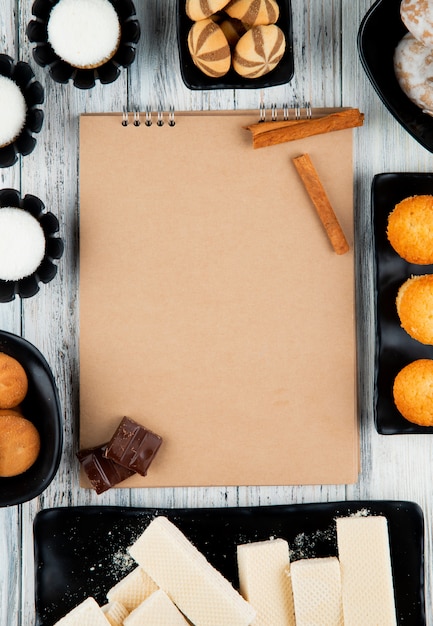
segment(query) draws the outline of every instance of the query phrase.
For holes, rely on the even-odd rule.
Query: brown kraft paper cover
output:
[[[176,126],[121,125],[121,114],[82,115],[80,126],[80,447],[89,448],[109,440],[123,416],[131,417],[162,437],[163,443],[145,478],[135,474],[120,486],[170,486],[340,484],[356,482],[359,468],[357,419],[356,415],[352,171],[352,130],[345,130],[254,151],[250,134],[243,127],[258,120],[256,113],[225,113],[176,114]],[[304,152],[310,155],[351,248],[344,256],[334,252],[291,160]]]

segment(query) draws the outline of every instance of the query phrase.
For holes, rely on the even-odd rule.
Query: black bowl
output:
[[[29,386],[27,394],[21,406],[22,414],[35,425],[39,432],[41,440],[41,447],[39,455],[35,463],[25,472],[14,477],[0,478],[0,507],[16,505],[30,500],[41,494],[48,486],[56,474],[60,461],[62,450],[63,437],[61,412],[57,389],[50,368],[42,354],[31,343],[20,337],[4,331],[0,331],[0,351],[5,353],[14,358],[22,365],[27,374]]]
[[[11,143],[4,147],[0,148],[0,167],[8,167],[16,163],[20,154],[24,156],[30,154],[36,146],[36,140],[33,135],[41,130],[43,123],[44,115],[42,110],[37,106],[44,102],[44,91],[42,85],[36,80],[32,68],[26,63],[21,61],[16,63],[11,57],[5,54],[0,54],[0,75],[7,77],[14,81],[21,90],[25,100],[27,108],[27,112],[25,124],[17,138]]]
[[[45,254],[38,268],[30,275],[16,281],[10,281],[0,280],[0,302],[11,302],[17,294],[22,298],[27,298],[36,294],[39,290],[39,282],[48,283],[57,275],[57,268],[53,260],[60,259],[63,253],[64,247],[62,239],[54,235],[59,231],[58,219],[50,212],[45,212],[43,202],[34,195],[28,194],[21,198],[19,192],[13,189],[2,189],[0,193],[0,207],[16,207],[25,210],[38,220],[44,233],[46,242]]]
[[[408,32],[400,17],[400,8],[401,0],[377,0],[365,16],[360,26],[358,34],[358,49],[361,61],[365,71],[374,88],[385,105],[398,122],[425,148],[431,152],[433,151],[433,118],[425,113],[408,98],[402,90],[395,76],[393,58],[395,48],[404,35]]]
[[[227,74],[219,78],[207,77],[193,62],[188,47],[188,33],[193,23],[185,12],[185,0],[178,0],[178,42],[182,80],[188,88],[193,90],[263,88],[275,86],[287,83],[293,78],[294,70],[292,21],[291,4],[290,0],[279,0],[280,14],[277,24],[284,33],[286,41],[285,53],[276,68],[262,77],[252,79],[244,78],[238,74],[231,68]]]
[[[98,68],[88,69],[77,69],[61,59],[54,51],[48,41],[47,27],[50,11],[60,0],[35,0],[32,7],[32,12],[35,17],[27,26],[27,35],[30,41],[37,44],[33,51],[33,57],[38,65],[49,68],[49,74],[56,82],[66,84],[70,79],[77,88],[89,89],[95,86],[97,79],[103,84],[113,83],[120,74],[120,68],[129,66],[133,63],[136,53],[136,46],[140,37],[140,24],[135,18],[136,12],[132,0],[110,0],[119,18],[121,29],[121,37],[118,49],[114,56]]]

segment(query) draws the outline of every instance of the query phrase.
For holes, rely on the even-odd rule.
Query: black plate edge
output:
[[[14,506],[30,500],[38,496],[47,488],[54,478],[60,463],[63,450],[63,428],[61,406],[57,386],[50,367],[44,355],[30,342],[24,338],[8,331],[0,330],[0,350],[13,356],[13,350],[10,350],[9,344],[16,344],[21,349],[30,354],[39,362],[43,369],[44,373],[50,381],[53,394],[53,402],[56,409],[57,418],[53,425],[56,436],[56,448],[48,471],[45,480],[38,487],[34,487],[25,497],[19,496],[8,500],[7,506]],[[0,500],[0,507],[6,505],[2,505]]]
[[[367,32],[378,11],[386,0],[377,0],[367,12],[362,20],[358,30],[357,39],[357,46],[360,60],[363,68],[367,76],[381,101],[401,126],[421,145],[430,152],[433,152],[433,145],[424,139],[417,133],[415,129],[417,125],[415,121],[413,124],[414,128],[408,123],[404,121],[395,108],[384,96],[381,87],[377,81],[375,76],[371,69],[366,57],[365,50],[365,41]],[[401,89],[402,98],[406,101],[408,107],[411,111],[415,120],[419,119],[420,123],[427,122],[426,115],[422,113],[421,109],[411,102]],[[402,33],[408,32],[402,22]],[[396,0],[396,3],[401,4]]]

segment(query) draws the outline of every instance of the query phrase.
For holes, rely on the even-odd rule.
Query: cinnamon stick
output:
[[[363,125],[364,115],[358,109],[348,108],[316,118],[280,121],[260,122],[244,127],[251,131],[253,140],[253,148],[257,148],[266,147],[325,133],[361,126]]]
[[[308,153],[292,159],[294,164],[309,196],[325,229],[327,235],[335,252],[340,255],[344,254],[349,251],[349,246],[343,231],[339,223],[315,168]]]

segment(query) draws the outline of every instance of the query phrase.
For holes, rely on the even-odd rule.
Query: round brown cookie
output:
[[[220,26],[211,19],[209,18],[194,23],[189,31],[188,40],[188,45],[192,60],[197,67],[205,74],[211,77],[220,77],[226,74],[230,68],[231,60],[231,52],[226,38]]]
[[[278,20],[279,14],[279,6],[276,0],[231,0],[224,10],[230,17],[238,19],[250,27],[258,25],[264,25],[273,24]]]
[[[221,10],[227,4],[228,0],[186,0],[185,6],[185,10],[189,18],[194,21],[198,21],[207,18]]]
[[[22,416],[19,412],[11,410],[7,411],[5,410],[0,413],[0,477],[10,477],[18,475],[24,472],[31,467],[38,457],[40,449],[40,436],[34,424]]]
[[[273,70],[279,63],[284,53],[286,45],[284,33],[278,26],[273,24],[265,25],[255,26],[246,32],[239,40],[234,50],[232,62],[234,70],[240,75],[246,78],[255,78],[263,76]]]
[[[0,409],[7,409],[15,407],[21,403],[27,394],[28,388],[28,381],[26,373],[23,367],[16,359],[4,353],[0,352]]]

